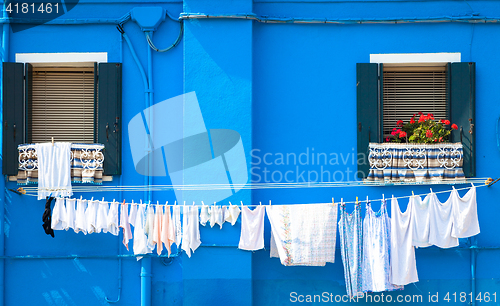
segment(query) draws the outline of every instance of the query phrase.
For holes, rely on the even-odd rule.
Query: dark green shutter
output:
[[[450,122],[458,125],[458,130],[452,130],[451,137],[451,142],[462,142],[464,151],[464,157],[463,170],[466,177],[475,177],[475,97],[475,63],[469,62],[449,63],[450,89]]]
[[[357,132],[358,171],[358,178],[367,177],[369,172],[368,153],[368,146],[369,142],[381,142],[379,128],[380,124],[379,120],[378,87],[378,64],[372,63],[358,63],[356,67],[357,77],[357,124],[356,128]]]
[[[26,139],[26,143],[32,143],[32,122],[31,120],[33,111],[32,100],[32,93],[33,87],[32,83],[33,77],[33,66],[27,62],[25,65],[25,104],[26,110],[25,123]]]
[[[3,164],[3,174],[8,175],[17,175],[18,171],[18,153],[17,146],[25,142],[25,117],[26,115],[24,105],[24,64],[20,63],[12,63],[4,62],[3,66],[3,147],[2,152]]]
[[[121,175],[121,143],[122,127],[121,122],[122,118],[121,114],[122,84],[122,68],[120,63],[99,63],[98,68],[98,97],[97,116],[98,120],[97,127],[97,142],[105,145],[104,162],[104,175]]]

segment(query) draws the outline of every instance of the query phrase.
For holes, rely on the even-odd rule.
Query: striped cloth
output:
[[[102,184],[103,168],[103,164],[104,156],[102,150],[104,149],[104,145],[100,144],[79,144],[75,143],[71,145],[71,153],[72,157],[71,164],[71,177],[72,183],[81,183]],[[18,146],[19,156],[19,168],[17,178],[18,185],[38,184],[38,168],[37,153],[34,144],[22,144]]]
[[[385,182],[418,182],[452,180],[465,180],[463,169],[463,147],[461,143],[418,144],[394,143],[369,143],[369,157],[370,171],[366,181]]]

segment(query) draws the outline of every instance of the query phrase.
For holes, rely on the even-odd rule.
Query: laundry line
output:
[[[254,190],[277,189],[320,188],[351,187],[374,186],[386,186],[413,185],[418,186],[427,185],[446,184],[450,185],[474,183],[479,184],[484,182],[489,178],[473,178],[464,180],[446,179],[437,181],[415,182],[409,182],[405,181],[397,182],[378,182],[356,181],[328,182],[308,182],[286,183],[259,183],[237,184],[195,184],[173,185],[124,185],[120,186],[92,185],[78,186],[76,185],[72,188],[74,192],[102,192],[125,191],[160,191],[177,190],[186,191],[209,190]],[[24,189],[28,192],[38,192],[39,188],[36,186],[25,186]]]
[[[412,195],[395,197],[393,196],[386,198],[383,193],[383,198],[373,199],[359,200],[357,196],[355,201],[343,201],[343,197],[340,201],[335,201],[333,196],[331,202],[300,203],[290,204],[272,204],[271,200],[267,203],[258,202],[260,204],[244,204],[242,200],[238,203],[234,204],[229,201],[225,204],[209,203],[207,204],[202,201],[183,201],[183,203],[179,203],[174,200],[174,204],[169,204],[169,200],[162,204],[158,200],[156,204],[149,201],[143,203],[141,199],[140,201],[135,203],[133,199],[129,204],[126,200],[116,201],[114,198],[113,201],[105,201],[103,196],[102,201],[111,203],[116,202],[125,205],[139,205],[141,204],[157,206],[200,206],[198,207],[207,206],[224,206],[228,204],[231,205],[251,207],[279,205],[306,205],[321,204],[325,205],[344,204],[351,204],[382,201],[393,199],[404,199],[416,196],[427,196],[429,193],[415,194],[412,191]],[[460,191],[470,189],[474,187],[478,188],[483,187],[487,187],[488,185],[483,184],[475,186],[472,182],[471,185],[463,188],[454,188],[447,190],[434,192],[430,187],[430,193],[431,193],[438,194],[451,192],[454,190]],[[29,196],[38,196],[35,194],[25,194]],[[94,201],[94,197],[93,197],[88,201]],[[81,195],[80,199],[83,199]]]

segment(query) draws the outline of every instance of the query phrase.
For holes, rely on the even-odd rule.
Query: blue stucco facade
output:
[[[161,7],[176,17],[183,13],[218,15],[252,14],[263,17],[288,18],[289,22],[271,23],[242,18],[186,19],[181,44],[166,53],[152,52],[153,104],[195,91],[206,129],[230,129],[240,134],[247,164],[248,180],[257,183],[285,182],[281,175],[291,170],[290,181],[297,183],[319,179],[308,175],[308,171],[330,171],[330,181],[356,181],[356,63],[370,63],[370,54],[404,53],[460,53],[461,62],[476,62],[476,177],[496,177],[500,172],[500,154],[496,132],[500,110],[498,81],[500,38],[500,1],[359,1],[231,0],[211,1],[195,0],[173,1],[83,0],[59,19],[80,20],[79,24],[50,23],[15,32],[3,26],[3,62],[15,62],[18,53],[106,52],[108,62],[122,62],[122,174],[104,185],[130,186],[172,184],[169,176],[146,178],[135,170],[127,127],[132,118],[149,106],[140,72],[129,48],[113,22],[137,7]],[[152,305],[281,305],[296,304],[290,293],[300,295],[345,294],[344,274],[339,249],[334,262],[322,267],[285,267],[275,258],[269,258],[270,225],[265,223],[266,250],[250,252],[237,249],[241,226],[240,220],[234,226],[200,227],[202,246],[189,258],[183,253],[170,259],[153,255],[138,262],[122,244],[122,236],[56,231],[55,238],[45,235],[41,225],[44,202],[7,191],[18,187],[6,177],[1,181],[4,215],[0,245],[4,255],[0,262],[0,305],[108,305],[111,300],[117,305],[146,305],[148,294]],[[422,295],[422,304],[430,304],[428,296],[438,294],[440,304],[454,303],[443,300],[446,294],[472,293],[470,240],[462,239],[458,248],[444,250],[434,247],[415,250],[420,281],[390,295]],[[329,202],[331,198],[353,200],[358,197],[404,196],[429,192],[429,186],[359,186],[336,188],[242,189],[219,203],[292,204]],[[500,305],[500,283],[498,219],[500,215],[499,184],[488,188],[479,188],[477,196],[481,232],[474,241],[480,247],[492,248],[476,250],[475,293],[496,293],[496,302],[475,301],[477,305]],[[148,43],[138,24],[130,20],[123,25],[143,68],[148,68]],[[338,162],[318,165],[311,162],[275,162],[278,154],[339,154]],[[153,40],[158,48],[166,48],[177,38],[180,24],[167,18],[154,33]],[[139,202],[149,196],[143,191],[97,192],[74,195]],[[151,202],[173,202],[177,199],[173,190],[151,192]],[[289,18],[339,21],[335,23],[292,23]],[[141,290],[141,276],[151,283],[151,290]],[[433,185],[433,191],[450,190],[449,185]],[[361,300],[344,304],[380,304]],[[403,211],[408,203],[401,199],[400,206]],[[489,17],[497,22],[485,22]],[[448,194],[440,194],[443,201]]]

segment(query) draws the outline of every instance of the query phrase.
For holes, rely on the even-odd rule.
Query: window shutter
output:
[[[3,65],[3,148],[2,152],[3,158],[3,174],[8,175],[17,175],[18,171],[18,154],[17,145],[24,143],[25,133],[25,119],[26,115],[24,105],[24,64],[20,63],[12,63],[4,62]]]
[[[464,157],[463,170],[466,177],[474,177],[475,175],[475,115],[475,63],[470,62],[449,63],[450,79],[450,121],[458,125],[458,130],[451,132],[451,140],[454,142],[462,142]]]
[[[369,172],[368,153],[368,146],[369,142],[380,142],[379,123],[378,86],[378,64],[372,63],[358,63],[356,67],[357,77],[357,124],[356,128],[357,132],[358,171],[358,178],[366,178]]]
[[[98,68],[98,74],[97,125],[97,142],[105,145],[103,172],[104,175],[121,175],[121,139],[122,131],[121,123],[122,73],[122,68],[120,63],[99,63]]]

